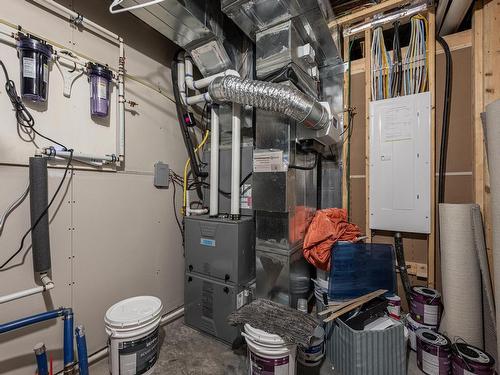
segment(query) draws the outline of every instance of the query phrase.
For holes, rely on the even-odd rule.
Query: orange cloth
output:
[[[352,241],[359,237],[361,232],[358,226],[347,221],[347,209],[330,208],[317,211],[308,228],[304,239],[303,250],[304,256],[308,262],[320,269],[327,271],[330,269],[330,258],[332,246],[338,241]]]

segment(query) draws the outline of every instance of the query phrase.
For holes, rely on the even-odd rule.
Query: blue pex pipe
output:
[[[24,318],[9,322],[8,323],[0,324],[0,334],[4,333],[21,328],[34,324],[45,321],[57,318],[64,315],[67,309],[62,308],[60,309],[46,312]]]
[[[85,334],[83,326],[77,326],[75,330],[76,339],[78,356],[79,368],[79,375],[89,375],[88,364],[88,358],[86,340]]]
[[[41,344],[38,344],[34,349],[36,357],[38,373],[38,375],[49,375],[48,365],[46,352],[45,345]]]
[[[64,367],[74,364],[74,351],[73,328],[73,313],[71,309],[66,309],[66,312],[64,316],[64,337],[63,341],[64,347],[63,353],[64,361]]]

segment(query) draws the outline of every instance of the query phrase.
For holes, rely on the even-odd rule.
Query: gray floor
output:
[[[156,369],[155,374],[168,375],[244,375],[248,374],[245,351],[234,352],[225,345],[214,339],[184,325],[183,320],[180,319],[162,328],[162,343],[160,355]],[[107,358],[91,366],[90,373],[94,375],[102,375],[109,374]],[[414,351],[409,358],[408,375],[422,374],[416,367]],[[331,375],[335,374],[328,362],[326,360],[321,369],[320,375]]]

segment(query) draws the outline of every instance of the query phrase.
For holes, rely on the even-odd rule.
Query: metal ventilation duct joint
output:
[[[217,102],[221,103],[226,102],[232,102],[244,105],[249,105],[261,109],[280,113],[290,117],[298,122],[303,124],[308,128],[316,130],[320,130],[328,127],[331,117],[328,104],[320,102],[295,88],[280,84],[262,81],[252,80],[231,76],[217,77],[209,86],[209,93],[211,98]]]
[[[141,0],[124,0],[118,4],[123,8],[118,11],[128,10],[133,14],[181,47],[188,51],[201,73],[205,76],[212,75],[237,66],[242,42],[245,38],[243,34],[233,23],[228,21],[220,10],[220,4],[218,0],[166,0],[143,7],[137,7],[145,2]]]

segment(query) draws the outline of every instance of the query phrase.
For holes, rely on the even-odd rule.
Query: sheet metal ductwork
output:
[[[321,103],[310,96],[292,87],[269,82],[245,79],[232,76],[218,77],[213,81],[209,87],[209,93],[212,99],[218,102],[233,102],[245,105],[249,105],[261,109],[281,113],[286,115],[312,129],[317,130],[325,128],[328,124],[330,116],[327,110]]]
[[[164,0],[162,2],[141,8],[129,10],[131,13],[145,22],[189,53],[203,76],[207,76],[241,65],[239,59],[242,46],[246,39],[238,28],[224,16],[220,9],[220,0]],[[120,7],[127,8],[135,6],[145,2],[140,0],[124,0]]]

